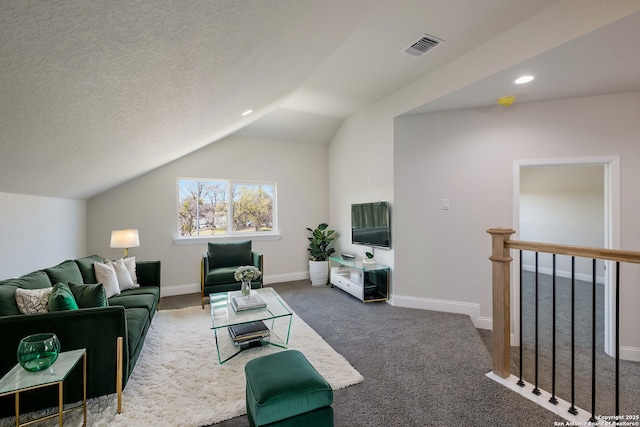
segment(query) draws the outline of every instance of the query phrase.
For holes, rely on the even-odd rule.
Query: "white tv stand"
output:
[[[331,267],[330,281],[331,285],[339,288],[364,302],[384,301],[388,299],[390,267],[378,263],[372,264],[363,263],[361,260],[345,260],[340,257],[331,257],[329,261],[338,265]]]

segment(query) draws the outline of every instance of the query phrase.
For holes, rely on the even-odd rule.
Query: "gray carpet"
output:
[[[576,332],[575,343],[576,349],[575,404],[590,413],[592,408],[591,395],[591,386],[592,300],[592,283],[576,280],[575,292]],[[564,278],[556,278],[556,303],[557,307],[556,326],[556,391],[557,396],[569,402],[571,401],[571,280]],[[605,355],[603,348],[604,312],[604,292],[603,285],[596,285],[596,402],[595,411],[596,415],[615,415],[614,395],[615,385],[615,359]],[[552,323],[552,276],[539,274],[539,387],[551,392],[552,343],[551,339]],[[525,319],[523,335],[523,375],[526,381],[534,383],[535,335],[534,325],[535,301],[535,274],[526,271],[523,275],[523,315]],[[640,415],[640,363],[620,361],[620,413],[624,415]],[[514,364],[513,375],[519,375],[519,348],[512,348],[512,358]]]
[[[384,303],[365,304],[335,288],[311,286],[307,280],[273,285],[295,312],[353,365],[365,378],[363,383],[336,391],[333,405],[336,426],[531,426],[535,425],[552,426],[558,417],[484,376],[491,370],[491,359],[487,349],[468,316],[394,307]],[[227,427],[249,426],[245,415],[216,425]]]

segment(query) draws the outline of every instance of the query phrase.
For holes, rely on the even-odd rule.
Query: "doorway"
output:
[[[619,240],[619,184],[618,171],[619,161],[617,157],[586,159],[568,159],[516,162],[514,170],[514,228],[517,232],[515,239],[582,246],[617,248]],[[610,285],[612,270],[604,261],[597,261],[596,282],[604,284],[604,349],[607,354],[615,354],[613,339],[615,331],[614,290]],[[576,260],[576,279],[592,281],[592,266],[590,260]],[[571,277],[570,258],[559,256],[556,271],[557,277]],[[518,331],[519,311],[519,287],[512,288],[512,305],[514,309],[513,330]],[[552,272],[550,255],[541,254],[539,258],[539,272],[548,274]],[[534,269],[534,253],[524,253],[522,263],[525,271]],[[521,267],[517,258],[512,273],[512,280]],[[519,345],[520,337],[515,333],[513,342]]]

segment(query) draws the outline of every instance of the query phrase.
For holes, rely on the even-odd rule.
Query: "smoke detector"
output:
[[[417,58],[421,57],[444,41],[438,38],[425,34],[424,35],[412,43],[410,46],[403,50],[403,53],[410,55]]]
[[[510,106],[515,100],[515,96],[513,95],[507,95],[499,98],[497,102],[501,105],[504,106]]]

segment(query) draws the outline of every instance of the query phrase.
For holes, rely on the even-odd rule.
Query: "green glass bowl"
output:
[[[17,357],[21,366],[28,371],[34,372],[49,368],[57,359],[60,351],[60,343],[56,335],[52,333],[42,333],[25,337],[20,342],[17,351]]]

